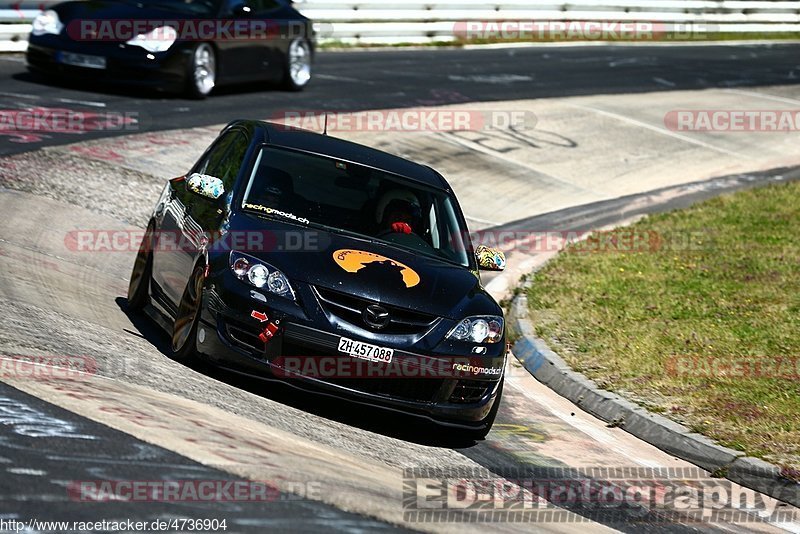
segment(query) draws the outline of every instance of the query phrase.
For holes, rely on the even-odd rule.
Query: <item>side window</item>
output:
[[[258,14],[268,12],[277,9],[283,5],[277,0],[250,0],[246,3],[251,7],[254,14]]]
[[[232,131],[225,134],[214,146],[211,150],[196,166],[194,171],[216,177],[223,181],[225,192],[221,200],[215,201],[197,195],[193,195],[192,217],[200,223],[203,228],[215,227],[215,223],[228,209],[220,205],[223,199],[229,199],[240,169],[244,162],[244,158],[249,146],[248,138],[241,131]]]
[[[237,177],[244,163],[244,159],[250,143],[247,137],[241,131],[231,132],[234,134],[227,153],[219,166],[218,176],[224,183],[226,193],[232,191]]]
[[[245,135],[239,131],[232,131],[225,134],[205,157],[196,166],[194,171],[219,178],[223,181],[226,193],[231,191],[243,163],[249,143]]]

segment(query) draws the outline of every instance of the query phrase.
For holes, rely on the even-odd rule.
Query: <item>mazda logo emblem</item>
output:
[[[364,310],[362,314],[363,319],[366,324],[371,327],[378,330],[383,328],[389,324],[390,320],[389,312],[381,306],[372,304],[367,306]]]

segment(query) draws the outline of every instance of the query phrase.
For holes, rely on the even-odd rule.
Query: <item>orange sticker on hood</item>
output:
[[[334,261],[344,270],[351,273],[355,273],[372,263],[388,265],[398,270],[402,276],[403,282],[408,289],[419,284],[420,278],[418,274],[411,268],[401,263],[381,255],[365,251],[345,249],[335,250],[333,254]]]

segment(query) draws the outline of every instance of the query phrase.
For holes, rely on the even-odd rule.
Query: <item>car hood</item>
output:
[[[405,251],[397,247],[324,230],[267,220],[247,214],[240,213],[231,217],[230,226],[231,233],[245,235],[249,232],[265,235],[263,251],[236,249],[257,257],[279,269],[292,281],[305,283],[420,312],[458,320],[466,315],[485,314],[501,314],[500,308],[482,287],[477,273],[465,267],[424,255]]]

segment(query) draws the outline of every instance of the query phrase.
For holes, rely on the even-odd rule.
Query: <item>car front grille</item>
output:
[[[428,378],[393,376],[389,377],[376,377],[328,376],[310,376],[323,382],[361,392],[375,395],[418,402],[430,402],[434,401],[444,382],[442,378]],[[310,349],[305,343],[296,344],[295,339],[285,337],[283,341],[282,357],[289,357],[295,356],[317,358],[350,358],[350,356],[336,351],[317,348]]]
[[[254,355],[263,356],[266,349],[266,345],[259,337],[259,333],[256,329],[245,326],[235,322],[225,321],[225,330],[228,340],[234,345]]]
[[[315,292],[323,308],[330,314],[348,323],[367,330],[393,335],[415,335],[427,333],[440,320],[436,316],[380,303],[325,288],[314,286]],[[380,304],[389,314],[389,323],[381,329],[377,329],[368,324],[364,319],[363,314],[368,305]]]
[[[449,401],[453,403],[466,404],[477,403],[487,394],[489,387],[493,384],[485,381],[471,380],[459,380],[450,396]]]

